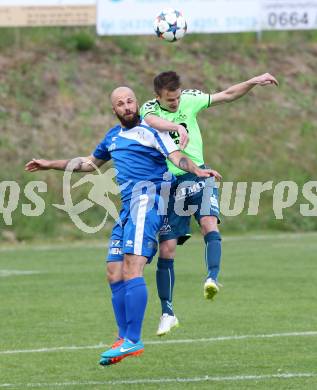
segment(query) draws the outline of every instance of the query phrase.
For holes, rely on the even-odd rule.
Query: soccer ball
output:
[[[154,29],[156,33],[157,37],[161,38],[170,42],[174,42],[183,38],[187,30],[187,24],[184,18],[180,12],[171,8],[167,8],[160,13],[155,19],[154,24]]]

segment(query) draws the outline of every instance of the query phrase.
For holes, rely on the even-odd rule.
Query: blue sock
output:
[[[172,303],[173,293],[173,289],[175,281],[174,266],[174,259],[168,259],[158,258],[156,275],[157,289],[159,297],[161,301],[162,310],[162,314],[166,313],[170,315],[174,315]]]
[[[204,237],[206,246],[205,251],[205,257],[206,265],[208,272],[208,278],[211,278],[216,281],[219,273],[220,268],[221,254],[221,237],[220,233],[216,231],[208,232]]]
[[[142,277],[138,277],[125,281],[125,287],[126,291],[125,298],[125,302],[127,325],[127,330],[125,338],[135,343],[139,341],[141,337],[141,333],[143,320],[147,302],[147,290],[144,278]]]
[[[124,281],[123,280],[110,284],[110,287],[112,291],[112,303],[115,316],[118,327],[118,337],[123,338],[124,338],[126,333],[127,327],[126,315],[125,306],[125,295],[126,293]]]

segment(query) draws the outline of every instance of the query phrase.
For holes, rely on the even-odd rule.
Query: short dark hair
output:
[[[162,89],[166,89],[169,91],[175,91],[180,88],[181,84],[180,77],[176,72],[172,71],[166,71],[168,72],[163,72],[157,75],[154,79],[154,90],[157,95],[159,95],[162,90]]]

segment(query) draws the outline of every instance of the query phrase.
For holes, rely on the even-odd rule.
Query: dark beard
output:
[[[130,129],[134,127],[140,123],[140,117],[138,112],[136,112],[131,120],[127,120],[123,117],[116,113],[116,115],[120,121],[122,125],[126,128]]]

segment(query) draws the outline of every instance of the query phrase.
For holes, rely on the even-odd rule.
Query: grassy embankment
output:
[[[32,157],[63,158],[89,154],[105,132],[114,122],[107,95],[116,85],[127,84],[134,88],[141,102],[152,97],[152,80],[154,75],[162,70],[174,69],[181,74],[184,88],[197,88],[207,91],[218,91],[254,75],[269,71],[278,77],[280,88],[257,88],[247,97],[235,103],[210,109],[200,115],[200,124],[203,132],[206,162],[222,172],[225,181],[274,181],[274,185],[281,180],[293,180],[301,188],[306,181],[316,179],[316,134],[317,42],[315,33],[283,33],[265,34],[261,42],[257,42],[253,34],[225,35],[190,35],[177,45],[165,44],[154,37],[133,37],[97,38],[91,30],[53,29],[12,30],[0,29],[0,153],[1,159],[0,180],[17,180],[22,191],[29,180],[46,180],[49,192],[45,194],[46,210],[41,217],[22,217],[21,206],[25,200],[21,194],[18,207],[13,213],[13,226],[5,226],[1,217],[2,238],[27,239],[34,237],[82,237],[81,233],[74,228],[67,215],[51,206],[52,203],[62,203],[61,174],[56,172],[29,174],[23,172],[23,164]],[[317,228],[316,217],[304,218],[299,213],[299,201],[286,212],[283,222],[275,220],[272,208],[272,191],[268,191],[261,199],[259,217],[247,216],[248,198],[242,216],[224,219],[223,229],[234,231],[269,229],[292,230],[311,230]],[[99,223],[102,210],[97,207],[86,212],[85,220],[95,225]],[[78,200],[90,189],[88,185],[79,190]]]

